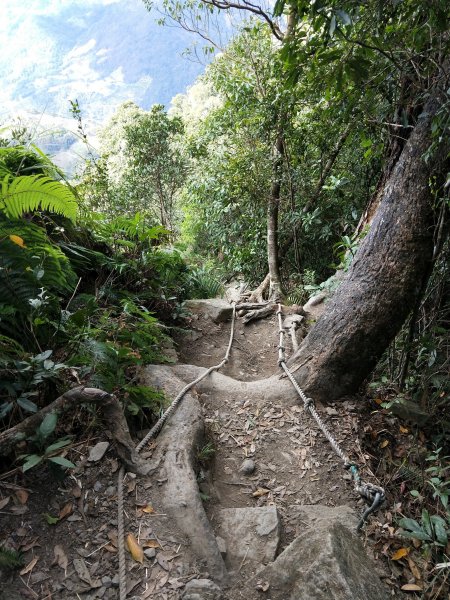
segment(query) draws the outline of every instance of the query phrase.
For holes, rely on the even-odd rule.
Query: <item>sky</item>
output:
[[[69,109],[69,99],[79,101],[87,131],[94,136],[97,128],[107,121],[119,104],[126,100],[132,100],[145,109],[158,102],[168,105],[172,97],[183,92],[203,70],[204,66],[182,57],[182,51],[193,42],[193,36],[177,28],[156,26],[157,14],[150,14],[140,0],[0,0],[0,34],[2,42],[0,57],[0,124],[5,124],[19,116],[28,121],[39,122],[44,128],[58,127],[75,128]]]

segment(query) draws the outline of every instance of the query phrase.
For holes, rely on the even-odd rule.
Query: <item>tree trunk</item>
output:
[[[278,238],[278,218],[280,201],[283,155],[283,139],[280,133],[278,134],[274,150],[274,168],[273,179],[267,212],[267,246],[269,273],[270,281],[269,298],[274,301],[281,301],[282,294],[281,281],[279,269]]]
[[[299,383],[307,394],[321,401],[332,401],[346,394],[355,392],[374,367],[384,351],[400,329],[415,301],[433,253],[432,194],[429,187],[430,165],[425,163],[423,156],[430,145],[430,124],[438,102],[430,100],[385,183],[380,204],[368,234],[363,240],[346,276],[320,319],[292,358],[289,365]],[[433,173],[437,171],[434,160]]]

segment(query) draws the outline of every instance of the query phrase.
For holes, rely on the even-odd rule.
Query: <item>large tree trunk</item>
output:
[[[283,152],[284,148],[282,135],[278,134],[274,149],[274,157],[273,178],[267,213],[267,250],[270,282],[269,299],[276,301],[281,300],[282,294],[281,281],[279,269],[278,238],[278,220],[281,190],[281,185],[283,158]]]
[[[425,163],[423,156],[430,145],[430,123],[437,106],[437,101],[429,101],[385,184],[380,204],[368,234],[363,240],[347,274],[324,313],[290,361],[290,367],[295,373],[295,377],[306,393],[321,401],[330,401],[355,391],[372,370],[386,348],[399,330],[414,304],[433,252],[432,195],[429,187],[430,165]],[[436,160],[432,168],[436,174]]]

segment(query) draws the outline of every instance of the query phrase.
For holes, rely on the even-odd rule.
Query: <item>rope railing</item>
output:
[[[135,448],[138,453],[142,450],[149,440],[157,437],[166,422],[175,411],[186,393],[211,373],[220,369],[228,362],[230,354],[234,336],[236,313],[236,305],[233,303],[232,319],[229,342],[225,355],[222,361],[218,364],[208,368],[204,373],[188,384],[182,389],[164,413],[153,427]],[[119,600],[126,600],[127,593],[126,570],[125,545],[124,533],[125,529],[124,524],[124,514],[123,483],[125,472],[123,465],[119,470],[118,481],[118,547],[119,571]]]
[[[385,492],[382,487],[369,483],[363,482],[359,473],[358,466],[350,461],[349,457],[345,453],[326,426],[316,409],[315,404],[313,399],[308,397],[300,387],[286,364],[285,354],[284,339],[285,331],[283,325],[281,304],[278,304],[278,309],[277,313],[279,330],[278,364],[284,371],[299,396],[302,400],[305,408],[312,416],[337,455],[340,457],[344,464],[344,468],[350,471],[353,478],[355,491],[370,505],[364,512],[357,526],[357,531],[359,532],[369,516],[378,509],[385,499]]]

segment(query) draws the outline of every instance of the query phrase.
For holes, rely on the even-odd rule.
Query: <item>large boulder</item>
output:
[[[220,323],[228,321],[231,318],[233,309],[231,305],[226,301],[222,299],[195,299],[191,300],[184,301],[184,307],[191,313],[201,316],[206,319],[209,319],[216,323]]]
[[[375,565],[368,556],[360,540],[354,532],[357,521],[355,513],[348,507],[303,506],[299,507],[298,516],[300,522],[304,523],[303,532],[271,563],[258,572],[251,584],[254,589],[261,581],[269,583],[269,595],[272,600],[386,600],[390,597],[387,589],[376,572]]]

